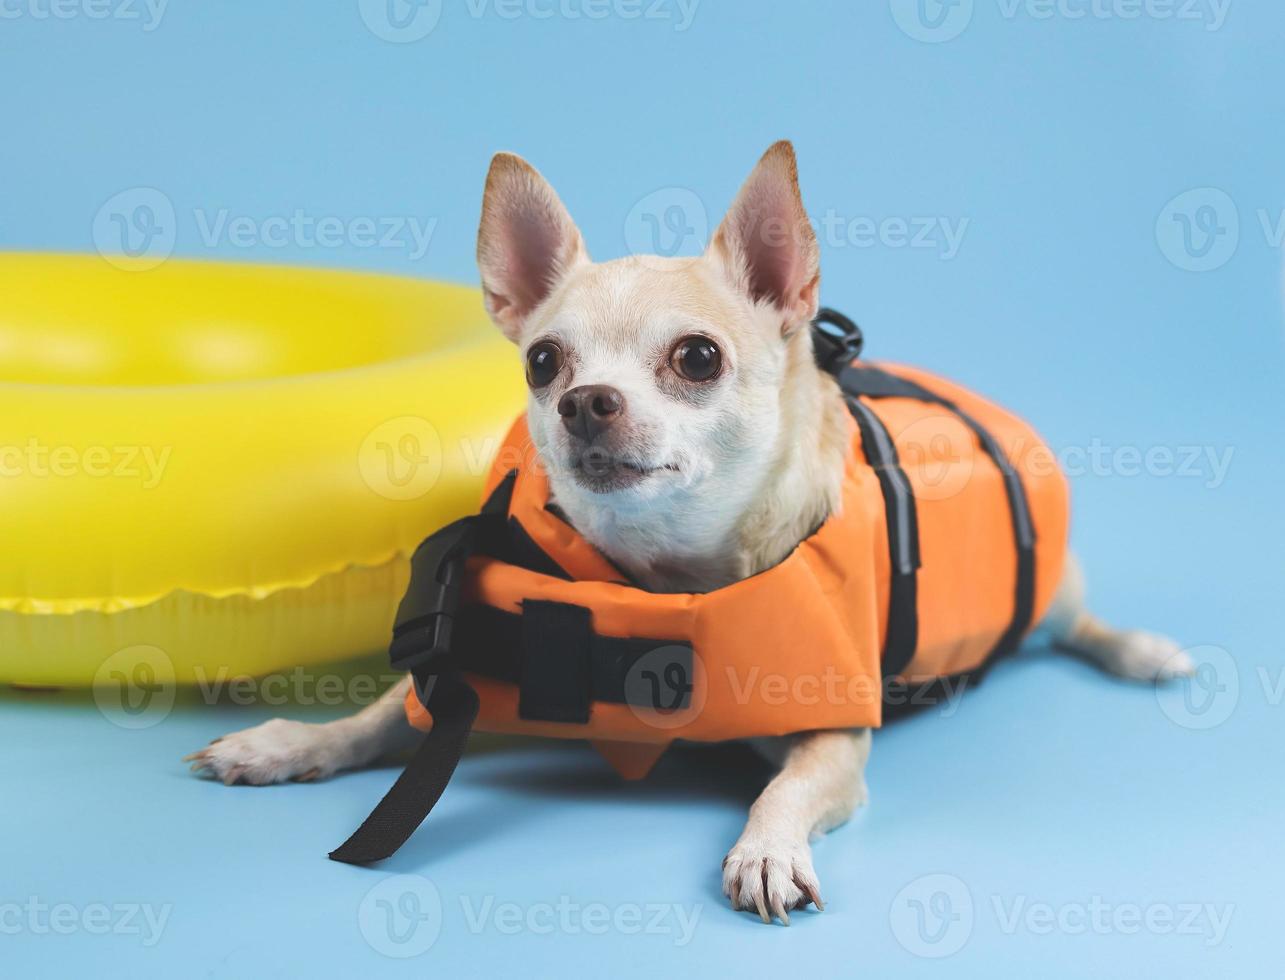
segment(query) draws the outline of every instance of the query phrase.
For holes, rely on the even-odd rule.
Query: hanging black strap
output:
[[[479,697],[450,660],[461,601],[465,564],[476,552],[503,550],[505,522],[517,473],[512,472],[499,484],[478,515],[462,518],[429,536],[412,555],[410,583],[397,611],[389,656],[394,669],[410,671],[418,696],[432,716],[433,725],[399,778],[361,826],[328,857],[344,863],[365,864],[391,856],[410,836],[437,803],[460,761],[479,710]]]
[[[666,710],[689,706],[694,663],[692,646],[684,641],[598,636],[593,630],[590,609],[572,604],[525,600],[520,613],[462,604],[466,561],[475,554],[485,554],[549,575],[567,577],[508,514],[516,473],[509,474],[477,515],[454,522],[424,540],[411,559],[411,579],[396,616],[389,658],[394,669],[410,671],[417,695],[432,716],[433,725],[403,772],[363,824],[329,857],[345,863],[364,864],[384,859],[396,851],[431,812],[457,768],[480,708],[479,696],[461,674],[466,670],[518,685],[520,718],[587,724],[593,701],[606,701]]]
[[[352,864],[367,864],[389,857],[399,849],[430,813],[452,777],[467,744],[479,707],[478,695],[457,673],[449,672],[436,676],[426,705],[433,718],[433,726],[393,786],[357,830],[329,856],[332,860]]]

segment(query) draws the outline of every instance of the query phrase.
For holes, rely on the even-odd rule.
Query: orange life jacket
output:
[[[624,776],[643,776],[672,740],[714,741],[881,724],[885,702],[905,701],[912,687],[975,674],[1015,646],[1046,609],[1060,578],[1067,541],[1068,491],[1051,452],[1027,424],[976,394],[922,371],[855,361],[860,335],[847,319],[825,311],[841,331],[814,334],[819,360],[834,373],[851,411],[851,447],[843,478],[841,507],[776,567],[704,594],[655,594],[635,587],[550,506],[548,486],[521,418],[514,424],[493,466],[482,511],[431,536],[417,552],[390,651],[394,665],[411,670],[416,680],[405,701],[409,721],[439,743],[430,784],[395,788],[358,833],[331,857],[361,863],[387,856],[415,827],[389,828],[411,806],[432,808],[473,725],[483,731],[590,740]]]

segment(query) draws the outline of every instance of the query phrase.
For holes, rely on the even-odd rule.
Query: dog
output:
[[[743,185],[703,255],[693,258],[629,257],[595,264],[563,203],[538,171],[514,154],[495,155],[486,181],[477,250],[486,309],[499,330],[522,351],[529,386],[528,427],[561,515],[637,585],[653,592],[707,592],[775,566],[837,509],[850,437],[847,408],[833,378],[816,368],[809,325],[818,311],[819,248],[800,195],[794,149],[784,140],[769,148]],[[750,809],[744,830],[723,861],[723,888],[733,907],[788,924],[790,910],[823,903],[809,841],[845,822],[867,798],[864,770],[872,746],[870,729],[815,732],[754,741],[778,769]],[[313,780],[371,763],[415,739],[402,707],[410,681],[404,678],[388,694],[352,717],[317,725],[278,719],[219,739],[188,758],[196,770],[231,784]],[[1071,558],[1042,626],[1055,645],[1124,678],[1153,683],[1193,672],[1192,662],[1173,640],[1149,632],[1114,630],[1087,612],[1080,569]]]

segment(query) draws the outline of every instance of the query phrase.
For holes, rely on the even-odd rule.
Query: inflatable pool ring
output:
[[[183,682],[265,674],[386,648],[396,606],[406,586],[409,555],[427,533],[472,509],[501,437],[523,398],[521,372],[510,346],[488,322],[476,289],[368,274],[171,260],[158,268],[138,272],[90,256],[0,255],[0,514],[4,514],[0,588],[0,681],[37,686],[89,685],[106,670],[127,672],[142,662]]]

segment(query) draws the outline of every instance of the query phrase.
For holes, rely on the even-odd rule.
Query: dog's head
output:
[[[477,251],[487,309],[498,326],[521,350],[529,386],[528,425],[534,445],[548,471],[554,498],[570,510],[609,509],[619,514],[664,510],[671,501],[706,499],[733,511],[753,496],[772,457],[781,431],[781,403],[792,364],[811,359],[806,326],[816,311],[819,278],[817,242],[800,200],[793,147],[783,141],[770,148],[747,179],[704,254],[697,258],[629,257],[603,263],[591,262],[576,226],[550,185],[525,161],[508,153],[495,156],[488,174]]]

